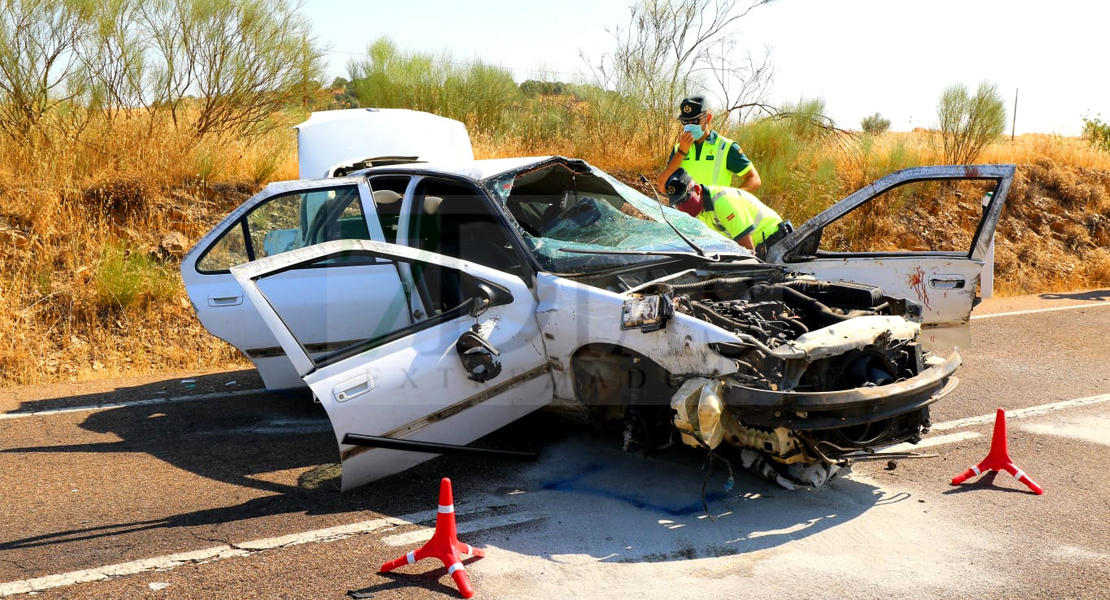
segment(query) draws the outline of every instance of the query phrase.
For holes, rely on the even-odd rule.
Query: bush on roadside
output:
[[[1082,137],[1087,140],[1090,145],[1103,151],[1110,152],[1110,123],[1103,123],[1097,115],[1096,117],[1083,117]]]
[[[878,135],[884,133],[890,129],[891,121],[883,117],[877,112],[869,116],[865,117],[861,120],[861,129],[865,134]]]
[[[983,81],[973,96],[963,84],[955,84],[945,89],[937,106],[944,157],[947,162],[954,164],[969,164],[974,163],[986,146],[1000,136],[1005,131],[1006,109],[996,85]]]
[[[119,241],[111,241],[105,246],[101,259],[96,267],[94,279],[96,291],[96,308],[109,311],[142,306],[149,303],[165,301],[173,297],[178,285],[178,277],[167,266]]]

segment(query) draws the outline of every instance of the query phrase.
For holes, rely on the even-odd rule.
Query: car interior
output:
[[[415,193],[417,212],[414,219],[410,238],[423,250],[476,263],[504,272],[518,275],[522,272],[520,259],[504,229],[486,203],[483,195],[467,186],[440,180],[428,179],[420,183]],[[456,272],[432,265],[412,269],[427,305],[434,312],[441,312],[459,305],[468,295]]]

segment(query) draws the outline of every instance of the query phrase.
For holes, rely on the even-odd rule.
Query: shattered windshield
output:
[[[501,174],[486,181],[487,188],[494,192],[518,225],[530,251],[544,270],[560,273],[585,273],[613,267],[664,260],[661,256],[648,255],[605,254],[612,251],[695,252],[661,217],[659,203],[601,171],[580,163],[570,165],[561,160],[532,170]],[[686,214],[670,208],[664,208],[668,220],[706,254],[748,254],[745,249]],[[580,250],[598,252],[587,254],[572,252]]]

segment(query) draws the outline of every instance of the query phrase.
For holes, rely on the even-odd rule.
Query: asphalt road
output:
[[[445,457],[349,493],[338,493],[337,447],[323,411],[303,395],[258,392],[259,380],[250,371],[0,390],[0,598],[35,591],[40,598],[458,598],[443,565],[431,560],[378,575],[378,566],[419,546],[431,535],[440,477],[452,477],[461,540],[486,550],[486,558],[465,561],[479,598],[719,598],[753,594],[797,598],[1110,598],[1110,354],[1110,291],[988,300],[976,310],[958,390],[933,408],[934,430],[919,449],[936,457],[863,462],[818,490],[786,491],[738,470],[731,490],[725,491],[726,469],[719,463],[707,477],[699,452],[679,450],[648,456],[621,452],[619,434],[584,431],[541,412],[497,433],[482,443],[541,453],[539,463],[516,463]],[[1007,409],[1009,452],[1015,463],[1046,490],[1040,497],[1005,473],[990,473],[955,488],[949,480],[986,456],[996,408]]]

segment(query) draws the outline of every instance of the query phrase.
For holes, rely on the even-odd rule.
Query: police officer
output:
[[[668,178],[681,166],[697,181],[712,186],[732,186],[733,175],[740,178],[739,189],[753,193],[761,186],[761,179],[756,169],[739,144],[710,129],[713,116],[708,110],[703,96],[691,96],[681,100],[678,118],[684,128],[668,159],[668,163],[657,179],[657,184],[661,190]]]
[[[791,225],[749,192],[731,187],[700,185],[682,168],[678,168],[665,183],[665,191],[670,199],[671,206],[697,218],[714,230],[731,239],[762,257],[766,247],[792,231]]]

